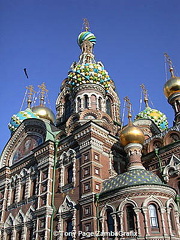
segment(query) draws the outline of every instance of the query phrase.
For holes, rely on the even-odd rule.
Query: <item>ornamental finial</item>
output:
[[[146,107],[149,107],[148,102],[148,98],[147,89],[146,89],[144,84],[141,84],[140,86],[142,90],[144,96],[144,100]]]

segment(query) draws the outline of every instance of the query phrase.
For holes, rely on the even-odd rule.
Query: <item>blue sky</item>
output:
[[[166,78],[163,53],[167,52],[170,56],[176,69],[177,75],[180,70],[179,45],[180,41],[180,0],[174,0],[69,0],[0,0],[0,79],[1,83],[0,94],[0,110],[1,114],[0,129],[1,138],[0,145],[0,153],[11,135],[7,126],[10,120],[11,116],[19,111],[21,106],[25,91],[25,87],[31,84],[36,87],[43,82],[47,85],[49,98],[51,103],[51,107],[55,113],[55,102],[63,79],[67,77],[68,70],[73,61],[77,61],[80,53],[80,50],[77,44],[77,36],[82,30],[82,23],[83,18],[87,18],[90,23],[90,28],[97,38],[97,43],[94,49],[95,56],[97,61],[102,61],[106,69],[116,85],[122,105],[124,96],[129,97],[133,105],[133,113],[134,117],[139,111],[140,107],[140,84],[144,83],[148,90],[149,96],[154,105],[150,106],[164,112],[167,116],[171,127],[174,115],[173,110],[167,101],[163,93],[163,85],[165,84]],[[29,79],[27,79],[23,71],[24,68],[27,68]]]

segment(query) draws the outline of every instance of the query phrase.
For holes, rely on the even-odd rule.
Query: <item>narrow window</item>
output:
[[[150,219],[150,224],[152,228],[158,228],[158,222],[157,213],[156,206],[153,204],[151,204],[148,206]]]
[[[36,191],[36,178],[32,180],[31,194],[32,196],[35,195]]]
[[[135,230],[135,215],[134,211],[133,206],[130,205],[126,207],[127,222],[127,230],[130,231]]]
[[[77,106],[78,110],[77,108],[78,112],[81,108],[81,100],[79,96],[77,99]]]
[[[21,200],[24,200],[25,198],[25,196],[26,184],[22,184],[24,185],[21,185]]]
[[[98,100],[99,109],[101,112],[102,108],[102,100],[100,96]]]
[[[112,231],[113,233],[114,231],[114,220],[111,214],[112,214],[112,210],[110,209],[108,209],[107,212],[107,222],[108,232]]]
[[[88,95],[85,95],[84,98],[84,106],[85,110],[87,107],[88,109],[89,101]]]
[[[110,116],[112,117],[112,113],[111,100],[108,98],[106,101],[106,113]]]
[[[72,183],[73,177],[73,167],[71,165],[68,169],[68,183]]]
[[[65,120],[66,120],[70,117],[71,113],[71,101],[69,100],[69,96],[66,96],[65,101],[65,107],[64,105],[65,111]]]
[[[12,189],[11,198],[11,203],[14,203],[15,201],[16,189],[14,188]]]
[[[67,240],[72,240],[72,232],[73,228],[72,224],[72,220],[67,220],[67,228],[66,232],[68,233]]]

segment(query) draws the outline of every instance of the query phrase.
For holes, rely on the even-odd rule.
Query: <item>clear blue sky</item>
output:
[[[0,94],[0,110],[1,114],[0,127],[0,153],[10,136],[10,133],[7,125],[10,120],[11,116],[19,111],[25,92],[25,86],[33,84],[35,87],[43,82],[45,82],[49,91],[49,97],[53,111],[55,112],[55,101],[57,97],[62,80],[67,77],[67,73],[73,61],[77,61],[80,53],[80,50],[77,44],[77,36],[82,30],[82,18],[88,18],[91,30],[97,38],[97,42],[94,51],[97,60],[102,61],[106,69],[116,85],[123,106],[123,97],[128,96],[133,104],[134,116],[139,112],[140,84],[144,83],[148,90],[150,98],[153,103],[155,108],[166,113],[171,127],[173,122],[174,112],[163,94],[163,86],[166,80],[163,52],[167,52],[170,56],[175,66],[177,74],[180,70],[180,59],[179,55],[180,41],[180,0],[174,0],[70,0],[0,0],[0,79],[1,83]],[[28,69],[29,79],[26,78],[23,71],[24,67]]]

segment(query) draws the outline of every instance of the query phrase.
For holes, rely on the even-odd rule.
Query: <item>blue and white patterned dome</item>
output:
[[[26,110],[18,112],[18,113],[13,115],[11,118],[9,125],[8,123],[9,130],[10,128],[11,133],[15,132],[16,130],[23,121],[23,120],[31,118],[39,118],[37,114],[32,112],[30,108],[27,108]]]

